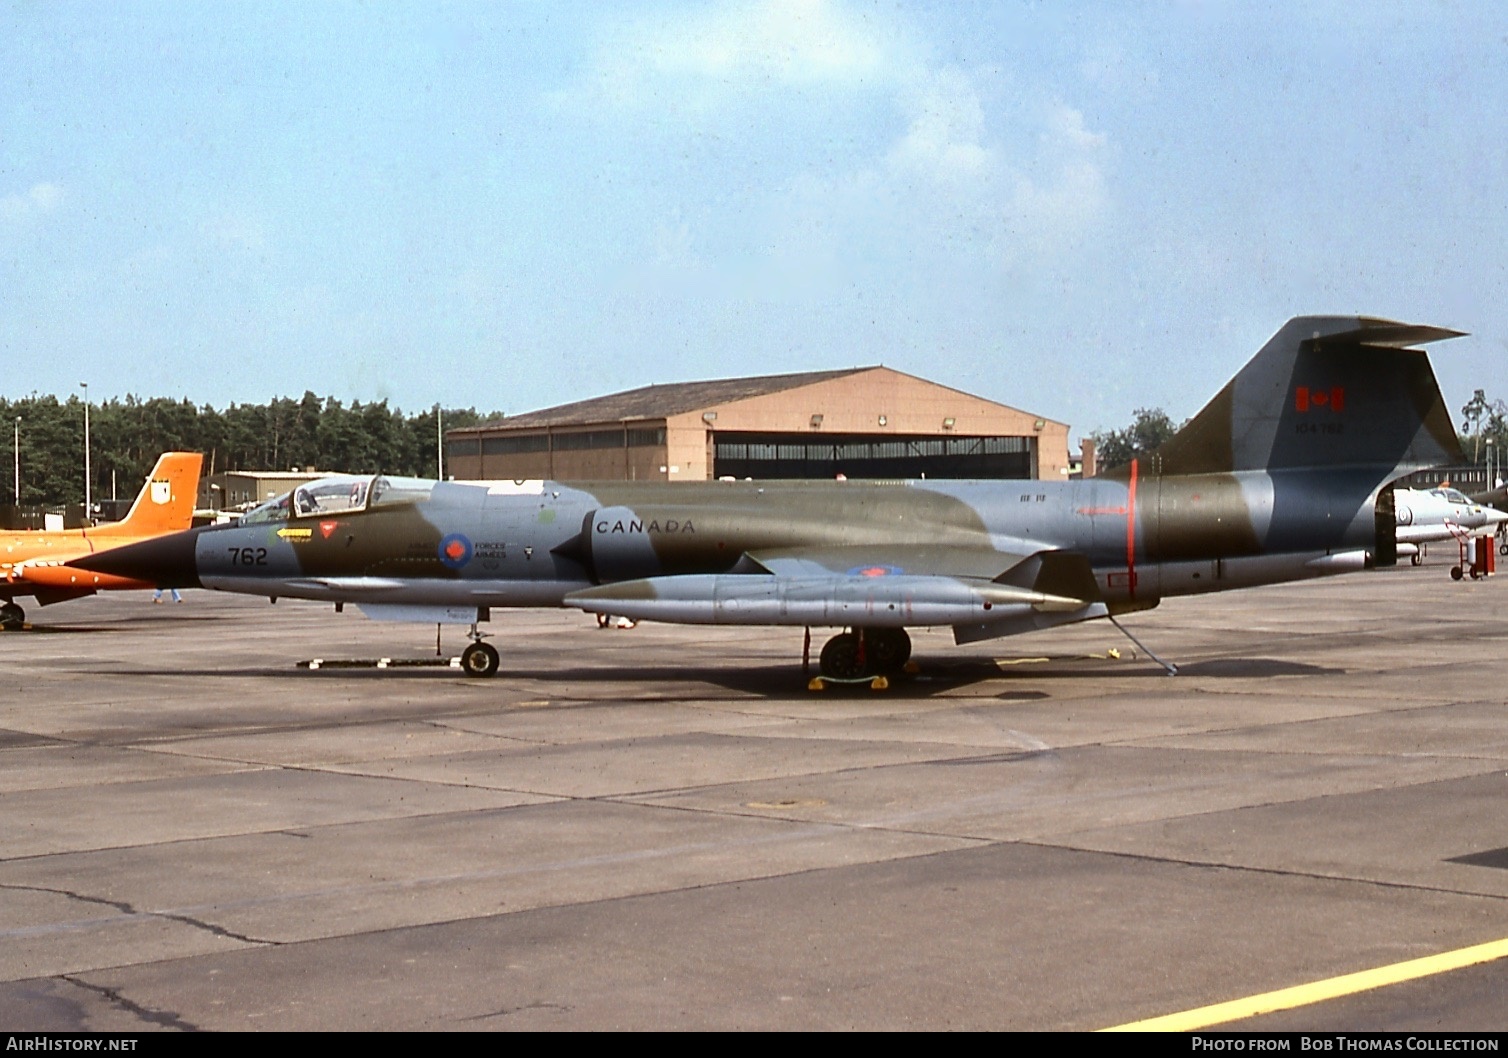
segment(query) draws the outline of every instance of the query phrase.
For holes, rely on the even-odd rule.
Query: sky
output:
[[[1371,314],[1469,331],[1432,354],[1453,414],[1479,389],[1508,398],[1508,4],[1425,1],[1367,3],[1062,3],[761,0],[718,2],[253,3],[0,1],[0,395],[162,396],[221,406],[304,394],[516,413],[652,383],[882,364],[1071,424],[1074,438],[1126,425],[1141,406],[1190,417],[1291,315]]]

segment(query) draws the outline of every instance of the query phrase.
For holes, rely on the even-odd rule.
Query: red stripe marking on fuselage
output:
[[[1126,552],[1128,571],[1128,594],[1131,599],[1135,599],[1136,579],[1134,564],[1135,538],[1135,508],[1139,461],[1133,458],[1131,465],[1128,489],[1127,508]]]

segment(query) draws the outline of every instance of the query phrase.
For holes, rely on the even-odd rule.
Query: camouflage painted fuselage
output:
[[[508,482],[471,483],[345,478],[310,485],[225,526],[89,559],[83,567],[160,583],[344,602],[415,620],[478,620],[492,607],[568,605],[594,612],[671,621],[888,628],[949,624],[964,642],[1149,607],[1164,597],[1281,582],[1393,563],[1396,549],[1390,482],[1405,472],[1459,456],[1457,441],[1426,354],[1408,346],[1454,335],[1443,329],[1361,317],[1298,317],[1286,324],[1187,426],[1153,454],[1100,478],[1076,482],[1004,481],[605,483]]]
[[[678,575],[756,573],[744,556],[809,552],[835,575],[861,567],[867,577],[944,575],[991,581],[1025,557],[1042,551],[1068,551],[1088,558],[1102,599],[1114,610],[1144,607],[1168,596],[1301,578],[1360,566],[1374,543],[1373,490],[1339,488],[1336,479],[1280,481],[1262,472],[1163,477],[1141,475],[1069,482],[715,482],[686,484],[430,483],[428,497],[348,514],[200,530],[193,540],[195,582],[222,590],[326,600],[468,607],[559,605],[570,593],[600,585]]]

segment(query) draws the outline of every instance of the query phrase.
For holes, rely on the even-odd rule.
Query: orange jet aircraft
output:
[[[0,627],[18,627],[26,620],[23,608],[14,601],[19,596],[34,596],[42,606],[85,596],[100,590],[151,588],[155,585],[120,577],[91,573],[62,566],[67,561],[101,551],[190,528],[203,458],[200,453],[170,452],[160,456],[155,467],[124,520],[88,528],[69,530],[0,532],[0,600]]]

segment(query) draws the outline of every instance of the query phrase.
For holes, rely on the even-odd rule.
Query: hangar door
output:
[[[997,437],[821,435],[718,432],[714,440],[713,476],[761,479],[830,479],[842,474],[850,478],[939,478],[1030,479],[1035,465],[1035,438],[1015,436]]]

